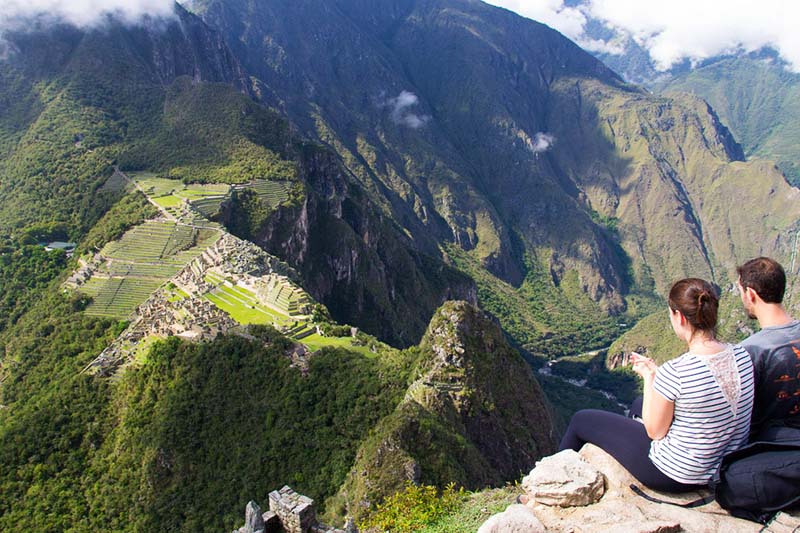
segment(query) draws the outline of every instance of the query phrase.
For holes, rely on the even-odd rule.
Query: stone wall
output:
[[[245,525],[232,533],[359,533],[350,519],[344,530],[332,528],[317,521],[314,500],[296,492],[288,486],[284,486],[280,490],[272,491],[269,495],[269,511],[262,513],[260,506],[252,501],[247,504],[245,512]]]

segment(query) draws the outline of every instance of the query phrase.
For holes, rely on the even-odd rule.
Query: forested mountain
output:
[[[60,25],[7,33],[0,68],[0,458],[0,529],[217,530],[234,525],[243,504],[287,483],[318,500],[330,520],[369,513],[375,503],[408,481],[476,488],[511,481],[557,443],[562,412],[605,399],[559,381],[538,382],[528,364],[607,346],[631,323],[654,310],[672,279],[695,274],[726,285],[737,262],[761,252],[788,259],[800,210],[797,192],[769,162],[746,162],[743,150],[706,102],[690,96],[654,96],[630,84],[552,29],[474,0],[262,0],[198,0],[169,18],[83,29]],[[99,296],[123,299],[134,278],[169,289],[168,303],[194,299],[174,284],[182,271],[204,299],[177,313],[179,319],[217,305],[251,316],[284,307],[287,324],[267,320],[210,334],[219,322],[150,338],[112,379],[86,375],[87,365],[147,314],[97,314]],[[183,253],[218,266],[240,261],[241,247],[226,258],[202,239],[220,233],[230,242],[255,243],[286,273],[310,295],[302,323],[281,287],[265,312],[250,297],[271,287],[240,284],[230,274],[199,275],[198,262],[166,263]],[[76,256],[44,251],[39,243],[69,239],[77,244]],[[112,293],[72,290],[93,282]]]

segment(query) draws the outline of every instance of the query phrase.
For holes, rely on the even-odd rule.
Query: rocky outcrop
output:
[[[420,347],[420,359],[412,375],[419,376],[410,386],[395,412],[383,419],[359,450],[355,464],[338,496],[347,503],[349,513],[358,518],[383,498],[403,488],[406,482],[441,485],[452,482],[470,489],[477,489],[514,480],[539,458],[553,452],[556,444],[549,404],[529,366],[508,343],[499,327],[485,314],[466,302],[448,302],[436,312]]]
[[[543,525],[547,532],[582,533],[601,531],[619,533],[669,533],[681,531],[687,533],[754,532],[790,533],[800,526],[800,509],[787,513],[782,513],[767,527],[731,516],[715,502],[691,509],[651,502],[632,492],[630,485],[642,486],[618,462],[600,448],[587,444],[579,453],[561,453],[540,462],[523,484],[528,500],[525,505]],[[562,505],[573,497],[579,502],[583,502],[584,488],[576,485],[573,496],[568,493],[567,484],[562,484],[564,491],[555,499],[547,487],[564,472],[574,472],[594,470],[604,479],[605,493],[595,502],[587,505],[567,506]],[[481,527],[480,533],[514,531],[518,505],[511,505],[506,512],[494,516]],[[645,489],[649,493],[660,499],[673,502],[688,502],[709,494],[696,492],[679,495],[659,493]],[[558,464],[557,469],[547,465],[547,470],[556,473],[545,475],[538,469],[551,463]]]
[[[516,504],[508,507],[505,511],[494,516],[481,526],[477,533],[545,533],[546,529],[530,508],[524,505]]]
[[[299,204],[282,207],[268,219],[257,235],[248,236],[264,249],[286,261],[302,274],[304,288],[318,301],[324,304],[337,322],[352,324],[394,345],[408,346],[418,343],[433,312],[447,300],[460,299],[477,303],[477,291],[473,281],[446,263],[431,236],[411,240],[396,223],[382,213],[377,204],[355,184],[354,179],[334,154],[318,147],[310,147],[300,159],[300,174],[306,185],[306,198]],[[234,201],[228,208],[231,213],[240,208]]]
[[[603,495],[605,491],[605,482],[602,472],[580,459],[577,453],[572,450],[565,450],[552,456],[545,458],[538,462],[530,474],[523,479],[522,488],[539,503],[552,506],[569,507],[590,505],[598,501]]]

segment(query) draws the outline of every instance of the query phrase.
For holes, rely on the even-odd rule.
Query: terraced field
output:
[[[221,204],[230,197],[231,190],[252,190],[273,209],[289,199],[289,188],[292,182],[284,181],[258,180],[249,183],[236,185],[220,184],[185,184],[179,181],[156,177],[150,173],[131,173],[130,176],[153,201],[173,216],[179,217],[180,206],[186,201],[200,214],[207,219],[212,218],[219,213]]]
[[[294,316],[290,316],[285,308],[276,309],[260,302],[257,295],[239,286],[232,286],[218,274],[213,272],[206,272],[205,281],[215,286],[213,291],[205,295],[207,299],[226,312],[240,324],[269,324],[285,330],[286,335],[297,340],[302,340],[317,333],[314,324]],[[298,289],[294,290],[287,285],[285,289],[287,294],[302,294],[304,300],[308,302],[308,297]]]
[[[252,190],[263,200],[267,201],[272,209],[289,199],[289,187],[291,182],[282,181],[256,180],[251,183],[233,186],[237,189],[248,189]]]
[[[219,232],[212,230],[199,230],[192,227],[165,221],[148,221],[125,233],[121,239],[107,244],[100,253],[106,261],[89,282],[81,287],[81,291],[92,297],[94,302],[86,309],[88,314],[118,318],[126,318],[160,286],[174,275],[190,261],[199,255],[219,237]]]
[[[191,206],[208,219],[209,218],[213,217],[219,213],[222,202],[228,197],[224,196],[208,196],[203,198],[191,201]]]
[[[163,283],[159,280],[135,278],[100,278],[94,277],[81,288],[82,292],[92,297],[93,301],[85,311],[87,315],[116,318],[126,318],[139,305],[145,301]]]

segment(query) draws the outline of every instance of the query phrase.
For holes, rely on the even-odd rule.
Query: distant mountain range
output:
[[[664,95],[674,95],[681,92],[693,94],[707,101],[743,148],[747,158],[769,159],[775,162],[791,184],[800,185],[800,130],[797,126],[800,109],[800,74],[794,72],[775,50],[766,48],[753,52],[740,52],[712,57],[694,64],[687,59],[665,71],[659,71],[647,51],[628,36],[619,43],[623,53],[594,52],[595,56],[628,81]],[[605,40],[621,38],[599,21],[590,19],[585,27],[588,38]]]

